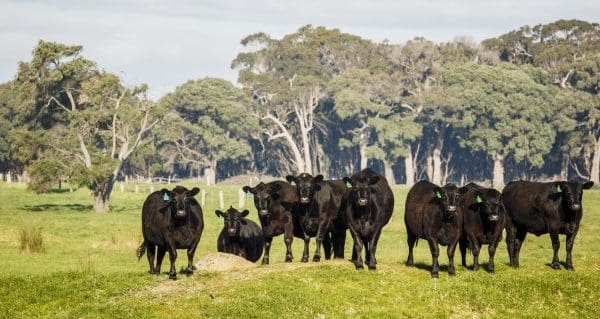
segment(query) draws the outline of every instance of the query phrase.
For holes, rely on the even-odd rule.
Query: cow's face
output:
[[[321,189],[320,183],[324,180],[322,175],[318,175],[314,177],[311,174],[303,173],[296,177],[291,175],[287,175],[286,179],[290,184],[296,188],[297,193],[299,200],[301,204],[308,204],[312,200],[314,193]]]
[[[276,200],[279,196],[278,192],[281,188],[281,186],[277,184],[272,185],[268,185],[261,182],[253,188],[246,186],[242,187],[244,192],[253,194],[255,207],[257,208],[260,217],[266,217],[270,215],[270,212],[269,208],[272,200]]]
[[[174,218],[179,219],[185,219],[190,212],[191,202],[194,196],[198,194],[199,188],[195,187],[191,190],[181,186],[177,186],[171,192],[166,189],[160,190],[163,195],[163,200],[165,203],[163,207],[164,208],[170,207],[171,212]]]
[[[475,191],[475,201],[474,205],[476,205],[480,208],[479,211],[483,218],[491,222],[497,222],[504,213],[504,207],[503,202],[501,197],[501,193],[494,189],[489,189],[487,190],[479,190]]]
[[[368,205],[370,200],[370,195],[377,190],[372,186],[379,182],[380,178],[379,176],[373,176],[369,178],[359,176],[358,178],[352,179],[348,177],[344,177],[344,181],[346,185],[350,190],[351,194],[351,199],[354,200],[356,205],[363,207]]]
[[[569,210],[574,211],[580,211],[581,207],[583,191],[585,189],[590,189],[594,184],[591,180],[583,184],[580,184],[575,181],[571,181],[569,182],[557,182],[555,186],[556,188],[555,190],[556,194],[562,198],[564,203]]]
[[[442,187],[434,186],[433,192],[434,200],[438,202],[443,208],[446,217],[452,220],[456,217],[458,199],[461,194],[458,187],[456,185],[449,183]]]
[[[221,210],[216,210],[215,213],[218,217],[222,217],[224,220],[224,229],[226,229],[226,232],[229,237],[239,237],[241,226],[246,224],[246,220],[244,218],[249,214],[249,210],[245,210],[241,212],[230,206],[230,208],[225,212],[219,211]]]

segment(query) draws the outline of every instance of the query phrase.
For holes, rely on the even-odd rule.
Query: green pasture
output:
[[[338,260],[304,264],[299,262],[302,251],[302,240],[294,240],[294,263],[285,264],[283,237],[275,238],[271,252],[271,265],[249,270],[208,273],[198,272],[191,277],[180,274],[177,281],[168,280],[166,273],[156,276],[147,274],[148,266],[145,258],[138,262],[134,254],[141,241],[141,206],[151,187],[157,190],[165,185],[139,184],[139,193],[134,192],[131,183],[122,193],[118,186],[111,198],[112,212],[103,216],[92,212],[92,197],[86,189],[38,195],[19,184],[0,184],[0,318],[92,318],[99,317],[122,318],[383,318],[448,318],[556,318],[561,317],[600,318],[600,190],[585,191],[584,200],[584,218],[573,252],[575,272],[549,268],[552,252],[549,236],[528,236],[521,253],[521,269],[509,269],[505,242],[498,249],[495,275],[480,269],[476,272],[457,266],[457,276],[449,277],[444,271],[436,281],[429,274],[431,259],[427,243],[420,241],[415,251],[416,268],[406,268],[407,245],[403,219],[406,189],[394,187],[395,207],[392,221],[384,228],[377,253],[378,268],[376,272],[356,271],[350,262]],[[218,190],[224,191],[225,206],[237,206],[239,186],[206,186],[205,228],[195,260],[216,251],[216,239],[223,222],[213,214],[218,207]],[[41,227],[44,251],[37,253],[21,252],[19,239],[21,231]],[[442,270],[446,270],[447,258],[444,249],[440,257]],[[256,210],[248,199],[245,204],[256,220]],[[187,263],[185,254],[179,254],[178,269]],[[487,264],[487,248],[480,254],[483,264]],[[348,258],[352,240],[348,233],[346,252]],[[560,259],[564,261],[564,237],[562,236]],[[460,264],[458,249],[455,261]]]

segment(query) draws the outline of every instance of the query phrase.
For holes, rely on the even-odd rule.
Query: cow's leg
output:
[[[153,244],[148,244],[146,241],[146,248],[147,248],[146,252],[150,270],[149,271],[150,274],[155,274],[156,272],[154,261],[156,246]],[[160,268],[160,265],[158,265],[158,268]]]
[[[516,233],[514,245],[514,267],[519,267],[519,258],[520,250],[524,241],[526,237],[527,233],[526,229],[520,228],[516,228]]]
[[[466,257],[467,247],[467,243],[466,236],[462,236],[459,241],[459,248],[461,255],[461,263],[462,267],[467,268]]]
[[[171,241],[168,244],[168,251],[170,260],[170,264],[169,279],[177,280],[176,279],[176,271],[175,262],[177,258],[177,252],[175,244]]]
[[[157,275],[160,274],[162,262],[164,257],[166,253],[166,247],[164,246],[157,246],[157,253],[156,266],[155,271]]]
[[[328,232],[324,237],[323,240],[323,246],[325,258],[326,260],[330,260],[331,259],[332,251],[332,238],[331,233]]]
[[[448,267],[448,271],[449,275],[454,275],[455,273],[454,259],[455,249],[458,243],[458,240],[456,240],[448,245],[447,249],[447,253],[449,262]]]
[[[301,262],[308,262],[309,251],[310,237],[310,236],[305,233],[303,238],[304,240],[304,246],[303,255],[301,259]]]
[[[335,223],[332,232],[332,239],[334,254],[334,258],[344,258],[344,252],[346,236],[346,228],[341,225],[337,225]]]
[[[560,269],[560,265],[558,257],[558,254],[560,246],[559,235],[558,230],[554,229],[550,229],[549,232],[552,244],[553,252],[553,259],[551,265],[552,269]]]
[[[494,258],[496,250],[500,240],[498,239],[499,240],[494,240],[489,244],[488,249],[489,256],[488,267],[487,269],[488,271],[493,273],[495,271],[495,267]]]
[[[566,269],[569,270],[574,270],[573,264],[572,261],[572,251],[574,243],[575,238],[577,233],[577,231],[574,232],[570,234],[567,234],[566,239],[566,253],[567,251],[566,260]]]
[[[361,255],[363,246],[361,237],[355,230],[354,232],[352,228],[350,228],[350,232],[352,237],[353,237],[354,246],[353,253],[353,261],[355,265],[356,269],[364,269],[362,257]]]
[[[471,244],[472,249],[473,259],[473,270],[475,271],[479,270],[479,257],[481,246],[481,245],[478,241],[478,240],[473,238],[472,240],[471,238],[472,246]]]
[[[418,238],[417,236],[413,234],[410,230],[407,230],[407,240],[409,252],[408,253],[408,257],[406,263],[407,266],[414,266],[413,248],[414,248],[416,241],[417,243]]]
[[[288,221],[284,226],[284,239],[286,247],[286,253],[285,262],[292,262],[293,259],[292,246],[294,236],[293,233],[293,226],[292,217],[290,213],[288,216]]]
[[[268,265],[269,263],[270,249],[272,242],[273,238],[271,237],[265,237],[264,240],[264,253],[262,263],[264,265]]]
[[[193,260],[200,238],[198,235],[198,239],[194,241],[189,249],[187,250],[188,266],[186,270],[186,274],[189,275],[193,274],[194,267],[193,264]]]
[[[506,223],[506,242],[509,258],[509,262],[510,266],[514,267],[518,267],[518,262],[517,262],[515,257],[516,249],[515,245],[516,239],[516,228],[509,219],[508,219]]]
[[[319,224],[316,237],[316,246],[315,253],[313,257],[313,262],[319,262],[321,257],[320,249],[323,242],[325,236],[329,236],[330,223],[326,221],[324,221],[320,223]],[[329,256],[331,252],[331,244],[329,240],[329,247],[325,250],[329,252]]]
[[[368,266],[369,270],[376,270],[377,261],[375,256],[377,248],[378,241],[381,233],[381,228],[377,229],[369,241],[369,256]]]
[[[439,253],[439,248],[437,242],[431,237],[427,239],[429,244],[432,257],[432,266],[431,275],[434,279],[439,277],[439,265],[438,261]]]

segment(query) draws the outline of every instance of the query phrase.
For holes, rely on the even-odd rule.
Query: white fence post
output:
[[[201,191],[201,206],[204,207],[206,203],[206,192],[203,188]]]
[[[219,205],[220,209],[224,209],[224,205],[223,192],[221,189],[219,192]]]
[[[240,188],[238,191],[238,207],[240,208],[244,208],[245,204],[245,197],[246,195],[242,189]]]

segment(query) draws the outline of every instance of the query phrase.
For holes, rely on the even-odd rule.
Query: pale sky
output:
[[[33,48],[40,39],[84,46],[83,55],[97,62],[101,68],[120,75],[128,85],[148,82],[151,98],[158,98],[189,80],[208,76],[222,78],[237,83],[237,72],[230,69],[231,60],[244,48],[238,43],[247,35],[262,31],[276,38],[295,31],[305,24],[334,28],[376,41],[387,39],[393,43],[402,43],[418,35],[436,41],[451,41],[457,36],[467,36],[477,41],[502,34],[526,24],[531,25],[550,22],[560,19],[578,19],[600,23],[600,1],[551,0],[543,1],[518,0],[500,1],[482,1],[472,0],[450,1],[433,0],[419,1],[351,1],[347,0],[325,1],[281,1],[269,0],[247,1],[236,0],[202,1],[115,0],[105,1],[78,1],[74,0],[50,1],[0,0],[0,82],[11,80],[16,73],[18,61],[29,60]]]

